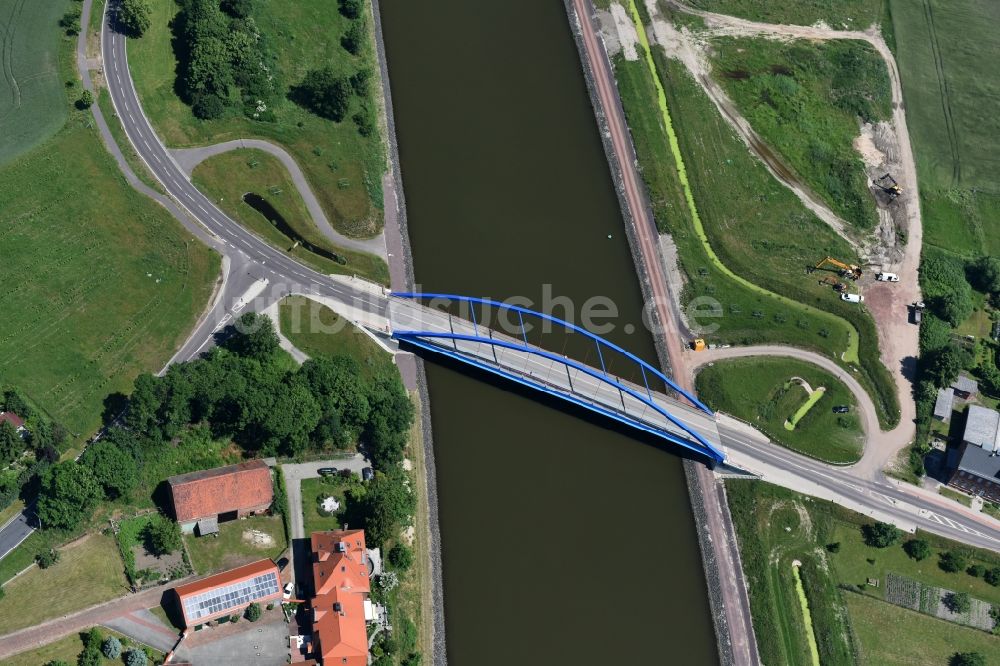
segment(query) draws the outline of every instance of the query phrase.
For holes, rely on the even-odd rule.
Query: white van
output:
[[[864,301],[864,297],[859,294],[843,293],[841,295],[841,299],[848,302],[855,303],[860,303]]]
[[[900,280],[899,276],[895,273],[881,272],[876,274],[876,280],[884,282],[899,282]]]

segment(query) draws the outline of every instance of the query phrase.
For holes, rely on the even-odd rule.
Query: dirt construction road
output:
[[[899,454],[914,438],[916,417],[911,381],[918,352],[918,327],[909,323],[907,304],[921,300],[918,278],[918,270],[922,241],[922,223],[919,202],[917,175],[906,119],[899,72],[895,59],[876,27],[863,31],[842,31],[816,26],[779,25],[760,23],[692,9],[674,0],[667,0],[669,5],[703,18],[711,34],[776,38],[796,38],[816,40],[849,39],[864,41],[872,45],[886,63],[890,79],[893,114],[892,124],[896,134],[901,170],[897,177],[905,193],[898,202],[905,212],[907,242],[902,259],[898,264],[882,267],[900,275],[899,283],[875,283],[866,289],[865,302],[876,323],[882,360],[892,375],[899,399],[901,412],[899,425],[890,431],[876,431],[870,435],[862,462],[855,466],[856,474],[869,478],[875,478],[898,458]]]

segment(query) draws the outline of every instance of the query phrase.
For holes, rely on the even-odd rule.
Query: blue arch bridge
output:
[[[459,361],[576,405],[667,441],[704,460],[712,467],[726,461],[713,411],[657,369],[624,349],[578,326],[547,314],[483,298],[431,293],[390,293],[388,301],[388,317],[392,338],[415,347]],[[580,335],[595,347],[597,366],[592,366],[543,349],[528,341],[528,330],[539,325]],[[479,323],[476,316],[477,305],[481,312],[495,311],[516,335],[509,335]],[[461,304],[469,319],[425,304],[429,300]],[[613,359],[615,370],[623,366],[633,378],[641,378],[642,384],[627,380],[609,371]],[[675,392],[676,398],[655,389],[662,385]]]

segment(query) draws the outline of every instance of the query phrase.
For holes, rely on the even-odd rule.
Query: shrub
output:
[[[93,102],[93,97],[92,93],[88,90],[84,90],[81,95],[75,103],[76,108],[80,110],[84,110],[88,109],[92,106]]]
[[[60,558],[60,554],[58,550],[50,548],[37,554],[35,558],[35,561],[40,569],[46,569],[52,566],[58,562]]]
[[[353,55],[357,55],[360,53],[365,41],[366,33],[366,28],[364,20],[355,20],[350,25],[347,31],[341,39],[341,43],[345,50]]]
[[[397,569],[404,571],[408,570],[412,565],[414,557],[412,549],[402,543],[396,543],[388,553],[388,561]]]
[[[260,604],[255,601],[248,606],[245,614],[247,619],[251,622],[256,622],[261,618],[262,614],[262,610]]]
[[[885,548],[891,545],[897,541],[901,535],[901,531],[893,525],[879,522],[872,525],[866,525],[862,526],[862,532],[865,543],[872,547],[881,548]]]
[[[827,551],[831,553],[838,553],[841,548],[841,542],[834,542],[826,545]]]
[[[959,593],[951,592],[946,595],[943,601],[945,606],[952,612],[958,614],[968,613],[971,608],[971,601],[968,593]]]
[[[982,577],[986,572],[986,567],[980,564],[973,564],[966,569],[966,571],[969,575],[977,578]]]
[[[993,586],[1000,586],[1000,567],[993,567],[985,572],[984,576],[984,580],[988,583]]]
[[[961,653],[955,653],[951,658],[949,662],[949,666],[986,666],[985,658],[979,652],[965,652]]]
[[[926,559],[931,553],[929,544],[925,540],[914,539],[906,542],[903,546],[903,548],[907,555],[913,559],[919,561]]]
[[[322,117],[339,122],[345,117],[349,106],[352,90],[347,77],[338,77],[331,68],[326,67],[321,69],[309,71],[295,91],[295,95],[305,107]]]
[[[114,636],[109,636],[103,643],[101,647],[101,652],[107,659],[116,660],[121,656],[122,650],[122,646],[120,640]]]
[[[145,652],[136,648],[132,648],[125,653],[124,660],[126,666],[148,666],[148,658]]]
[[[355,19],[360,16],[362,9],[362,0],[339,0],[339,10],[341,14],[350,19]]]
[[[197,95],[194,99],[192,107],[192,112],[197,118],[207,120],[220,118],[225,111],[225,105],[221,97],[215,94],[209,93]]]
[[[159,556],[168,554],[180,549],[182,545],[180,527],[173,521],[162,517],[158,517],[149,523],[143,532],[143,536],[147,550],[153,554]]]
[[[940,554],[939,567],[946,572],[953,573],[961,571],[966,568],[966,556],[956,551],[948,551]]]
[[[150,18],[151,10],[147,0],[122,0],[120,7],[118,16],[125,30],[125,34],[131,37],[141,37],[150,26],[151,22]]]

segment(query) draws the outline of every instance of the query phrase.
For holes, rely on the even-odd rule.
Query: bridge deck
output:
[[[421,345],[455,356],[529,384],[535,384],[570,399],[625,418],[636,426],[657,434],[663,431],[702,448],[691,435],[645,403],[622,390],[583,370],[565,365],[559,360],[568,358],[526,343],[524,339],[509,336],[411,300],[389,297],[389,321],[394,334],[417,331],[491,339],[493,343],[474,340],[420,336]],[[714,416],[660,393],[604,372],[599,368],[588,368],[591,372],[611,379],[667,411],[679,421],[699,434],[710,444],[721,451],[723,447]],[[504,345],[528,347],[542,354],[531,353]]]

